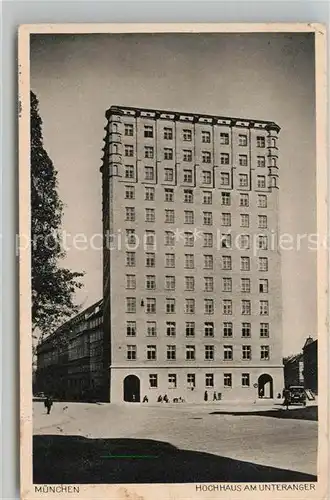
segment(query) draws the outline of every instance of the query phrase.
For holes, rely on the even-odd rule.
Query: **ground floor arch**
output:
[[[124,378],[123,385],[123,397],[124,401],[129,402],[140,402],[140,378],[135,375],[129,375]]]
[[[271,375],[267,374],[263,374],[259,376],[258,381],[258,397],[267,399],[268,398],[270,399],[274,397],[273,392],[274,392],[273,387],[273,379]]]

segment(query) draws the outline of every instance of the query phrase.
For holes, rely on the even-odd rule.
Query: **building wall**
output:
[[[141,380],[141,394],[157,394],[157,390],[149,388],[149,376],[159,370],[158,391],[165,392],[168,374],[177,374],[177,389],[170,392],[182,393],[187,399],[193,391],[198,401],[206,390],[204,378],[206,373],[213,373],[217,390],[226,398],[253,398],[256,390],[253,386],[262,373],[270,374],[274,378],[275,393],[283,390],[282,341],[281,266],[276,244],[278,233],[278,193],[277,126],[271,122],[255,123],[221,118],[137,110],[126,108],[111,108],[108,117],[103,168],[103,214],[104,228],[114,235],[111,251],[105,249],[104,270],[104,300],[107,305],[104,313],[108,318],[105,328],[109,328],[111,377],[111,401],[123,401],[123,374],[135,373]],[[175,231],[179,235],[174,246],[164,246],[164,231]],[[195,230],[199,231],[193,247],[185,246],[183,233]],[[235,248],[235,243],[241,234],[250,236],[250,249]],[[135,230],[139,245],[127,245],[125,238],[126,230]],[[187,388],[186,375],[193,372],[199,380],[194,391]],[[268,236],[268,250],[256,249],[256,240],[259,235]],[[154,231],[156,248],[148,247],[143,243],[147,231]],[[214,338],[204,337],[204,322],[214,322]],[[184,313],[185,299],[195,299],[195,309],[193,315]],[[176,322],[176,337],[167,337],[165,324],[169,321]],[[146,290],[145,282],[146,275],[156,276],[156,290]],[[213,234],[213,248],[205,248],[202,235],[205,231]],[[195,323],[195,336],[187,339],[184,325],[189,321]],[[136,337],[128,337],[126,328],[127,321],[136,321]],[[151,320],[157,323],[157,334],[154,338],[147,335],[147,325]],[[233,337],[225,338],[223,328],[224,322],[233,322]],[[239,380],[242,373],[250,373],[250,388],[241,387]],[[165,290],[165,276],[175,276],[175,290]],[[214,360],[206,362],[204,354],[205,346],[214,346]],[[251,338],[242,338],[242,322],[251,323]],[[186,276],[195,277],[195,291],[185,291]],[[196,360],[186,361],[186,346],[195,346]],[[135,275],[136,289],[126,289],[126,274]],[[213,277],[214,287],[212,293],[204,290],[204,277]],[[269,313],[264,316],[259,315],[260,300],[268,300]],[[224,389],[224,373],[232,373],[233,389]],[[205,314],[204,299],[213,299],[214,314]],[[233,361],[224,361],[224,345],[233,347]],[[184,189],[193,189],[194,203],[184,203]],[[146,312],[148,298],[156,299],[156,312],[152,314]],[[167,268],[164,261],[169,253],[175,254],[175,268]],[[185,254],[194,254],[194,268],[185,269]],[[260,322],[269,324],[269,337],[260,338]],[[127,345],[136,346],[136,360],[127,360]],[[167,345],[176,346],[176,360],[167,360]],[[251,293],[242,292],[241,278],[250,278]],[[157,360],[147,359],[148,346],[157,346]],[[135,267],[126,266],[127,251],[135,252]],[[231,233],[232,248],[223,248],[222,235]],[[241,271],[241,256],[250,258],[250,271]],[[136,312],[127,312],[127,297],[136,299]],[[166,313],[166,299],[175,299],[175,313]],[[260,356],[261,345],[269,346],[270,358],[263,361]],[[165,223],[165,210],[175,210],[174,223]],[[242,300],[250,300],[251,314],[242,315]],[[242,359],[242,346],[250,346],[252,355],[250,360]],[[155,252],[155,267],[146,267],[146,255]],[[259,271],[259,257],[268,258],[268,271]],[[232,292],[223,291],[223,278],[232,278]],[[268,280],[268,293],[259,293],[259,279]],[[146,211],[149,207],[155,210],[155,222],[146,222]],[[232,300],[232,313],[224,315],[223,300]],[[230,270],[223,270],[223,256],[231,256],[232,266]],[[174,193],[174,202],[165,201],[164,190],[171,188]],[[194,211],[194,221],[190,224],[184,223],[186,210]],[[214,269],[205,269],[204,255],[212,256]],[[145,180],[145,167],[154,167],[154,179]],[[148,187],[154,188],[154,201],[145,200],[145,192]],[[213,225],[205,225],[203,212],[212,212]],[[241,194],[249,194],[249,207],[240,206]],[[267,195],[267,208],[258,207],[259,195]],[[127,221],[126,207],[135,209],[135,220]],[[259,215],[267,216],[267,228],[258,227]],[[220,145],[220,133],[228,133],[229,145]],[[231,206],[223,205],[222,193],[230,193]],[[145,158],[145,146],[154,148],[154,158]],[[212,194],[212,205],[203,203],[204,191]],[[124,199],[128,187],[134,187],[134,199]],[[231,215],[231,226],[223,226],[223,213]],[[153,138],[144,137],[145,126],[153,127]],[[165,147],[173,150],[173,159],[164,159]],[[173,168],[173,180],[165,180],[166,168]],[[249,227],[242,227],[241,215],[249,215]],[[164,139],[165,128],[172,128],[173,139]],[[192,170],[192,182],[185,182],[185,170]],[[133,167],[132,177],[124,177],[127,164]],[[191,130],[192,141],[184,141],[184,130]],[[257,137],[265,137],[265,147],[257,147]],[[221,154],[229,154],[229,164],[221,164]],[[265,167],[257,166],[257,156],[265,157]],[[239,145],[239,135],[246,135],[247,146]],[[191,150],[191,161],[184,161],[184,150]],[[133,126],[133,135],[124,135],[127,124]],[[210,135],[210,143],[202,143],[202,132]],[[247,186],[240,186],[240,174],[246,175]],[[133,147],[133,156],[126,156],[125,146]],[[265,177],[265,188],[258,185],[259,175]],[[241,155],[246,155],[247,165],[239,166]],[[204,183],[204,172],[210,172],[210,183]],[[223,173],[228,173],[228,185],[223,185]],[[210,154],[210,163],[203,162],[204,154]]]
[[[303,349],[304,371],[304,381],[306,389],[311,389],[316,395],[318,392],[318,368],[317,344],[318,346],[317,340],[310,343],[306,343]]]

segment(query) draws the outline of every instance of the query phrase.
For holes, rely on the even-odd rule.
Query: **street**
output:
[[[262,482],[311,481],[316,480],[317,466],[317,406],[291,408],[287,411],[278,406],[207,404],[200,406],[179,405],[101,404],[55,402],[51,414],[47,415],[43,402],[34,402],[33,414],[34,432],[34,483],[138,483],[159,482]]]

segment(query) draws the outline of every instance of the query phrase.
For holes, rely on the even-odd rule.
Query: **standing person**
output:
[[[289,401],[290,393],[289,389],[285,388],[283,391],[283,395],[284,399],[283,405],[285,405],[287,410],[289,409]]]
[[[205,391],[204,396],[204,400],[205,402],[208,401],[208,395],[207,391]]]
[[[44,403],[47,410],[47,414],[51,414],[50,413],[53,403],[51,396],[47,396]]]

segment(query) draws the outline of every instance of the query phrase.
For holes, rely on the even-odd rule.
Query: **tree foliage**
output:
[[[70,316],[78,311],[79,307],[74,302],[75,291],[83,286],[80,279],[84,274],[60,267],[60,260],[66,256],[62,248],[60,234],[63,210],[63,205],[58,195],[57,173],[51,160],[43,146],[42,121],[39,112],[38,100],[35,94],[31,91],[31,120],[30,124],[31,130],[31,227],[31,260],[32,312],[32,319],[33,329],[39,329],[42,335],[49,333]]]

